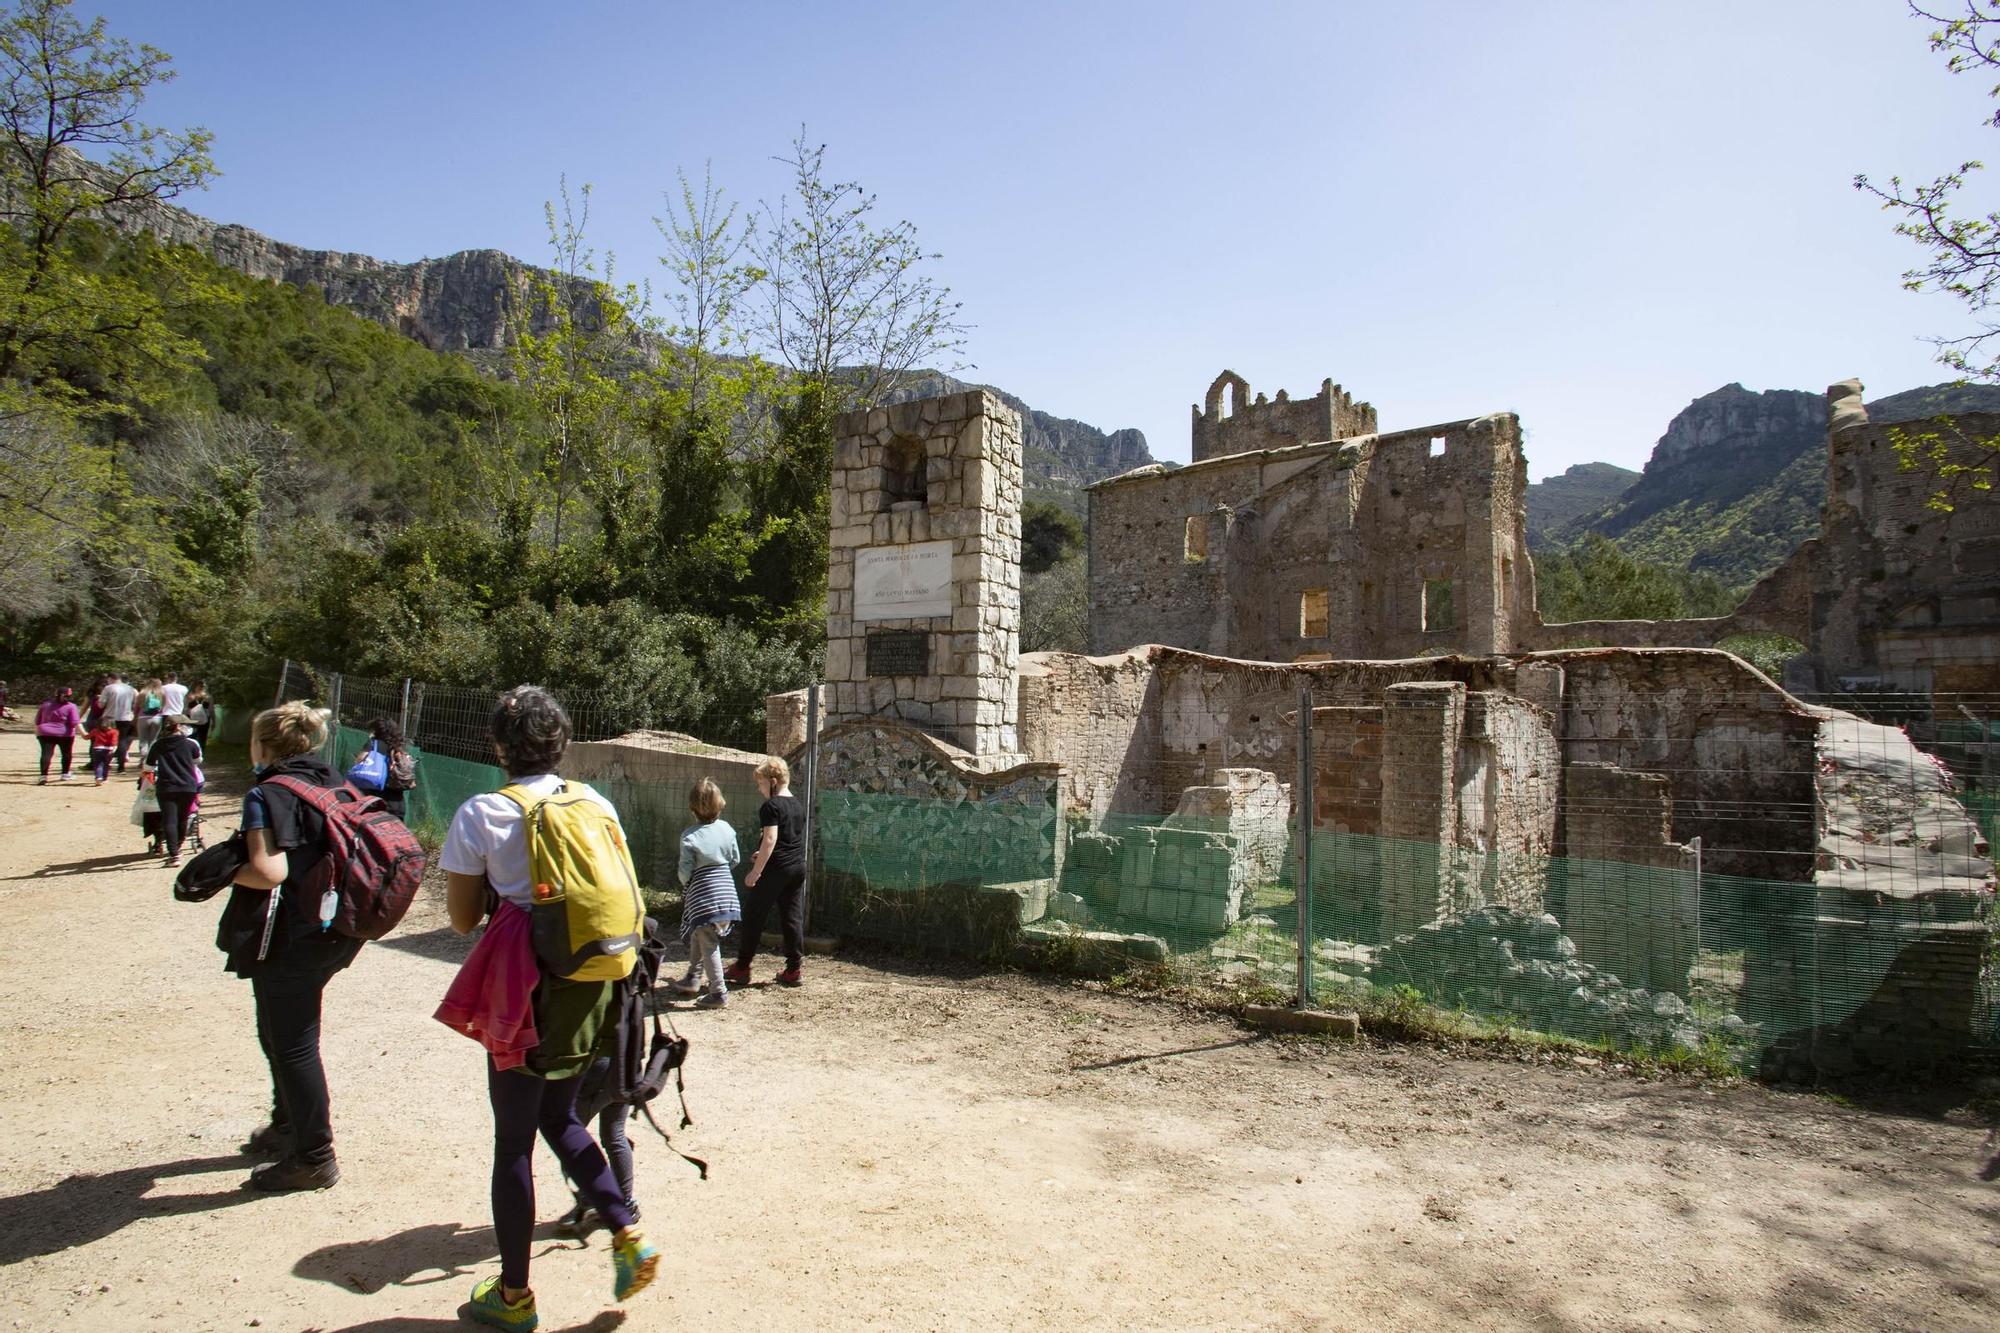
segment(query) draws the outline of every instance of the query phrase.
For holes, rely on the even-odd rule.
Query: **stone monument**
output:
[[[847,414],[838,419],[831,482],[826,668],[829,724],[887,717],[911,724],[980,758],[1016,756],[1022,471],[1021,424],[1018,415],[987,391],[977,390]]]

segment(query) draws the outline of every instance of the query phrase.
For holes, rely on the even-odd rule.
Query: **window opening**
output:
[[[1307,589],[1300,594],[1299,633],[1301,638],[1322,638],[1328,635],[1328,589]]]
[[[1429,456],[1435,458],[1445,456],[1447,445],[1446,438],[1440,435],[1431,438],[1429,448]]]
[[[1208,556],[1208,523],[1206,515],[1194,515],[1185,519],[1184,538],[1184,562],[1189,563],[1204,563]]]

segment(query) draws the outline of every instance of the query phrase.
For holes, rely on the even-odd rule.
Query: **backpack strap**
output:
[[[293,776],[280,774],[267,776],[257,785],[272,785],[277,786],[305,802],[323,816],[340,804],[354,803],[360,795],[345,783],[337,788],[322,787]]]

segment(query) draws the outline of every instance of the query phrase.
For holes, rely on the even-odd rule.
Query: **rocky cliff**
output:
[[[1734,383],[1698,398],[1673,418],[1638,479],[1612,503],[1547,534],[1552,542],[1567,544],[1591,530],[1609,536],[1630,553],[1651,562],[1712,574],[1727,584],[1749,584],[1782,561],[1802,540],[1817,535],[1825,485],[1826,408],[1823,394],[1788,390],[1754,392]]]
[[[178,207],[159,205],[120,220],[122,226],[195,248],[226,267],[272,281],[320,290],[329,304],[345,308],[399,332],[435,350],[466,354],[487,371],[504,368],[504,359],[493,354],[506,350],[523,331],[542,333],[547,325],[531,293],[552,275],[496,250],[472,250],[411,263],[386,262],[366,255],[296,247],[233,224],[221,224]],[[1059,499],[1098,479],[1153,462],[1142,432],[1131,429],[1110,432],[1033,409],[1016,396],[994,388],[1024,419],[1024,461],[1029,489],[1059,493]],[[895,398],[901,399],[975,388],[943,374],[927,372]]]
[[[1598,514],[1619,498],[1642,474],[1608,463],[1575,464],[1561,474],[1529,485],[1525,497],[1528,539],[1532,547],[1546,547],[1557,540],[1552,534],[1559,533],[1577,520]]]

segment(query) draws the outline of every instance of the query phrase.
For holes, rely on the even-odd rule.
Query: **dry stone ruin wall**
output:
[[[1941,693],[2000,694],[2000,501],[1960,484],[1951,512],[1940,512],[1930,501],[1946,485],[1927,456],[1934,446],[1952,463],[1992,468],[1993,454],[1978,442],[2000,437],[2000,416],[1976,414],[1897,426],[1870,422],[1858,380],[1830,386],[1829,488],[1823,531],[1812,579],[1811,674],[1815,688],[1834,689],[1845,679]],[[1898,437],[1913,441],[1923,465],[1905,468],[1897,450]]]
[[[1228,454],[1260,451],[1369,434],[1376,430],[1376,412],[1368,403],[1358,403],[1329,379],[1323,381],[1319,395],[1295,402],[1281,389],[1273,402],[1259,394],[1253,404],[1247,380],[1227,369],[1212,383],[1203,404],[1193,408],[1193,460],[1197,462]]]

